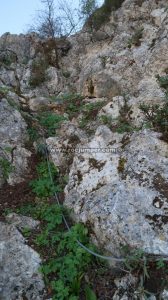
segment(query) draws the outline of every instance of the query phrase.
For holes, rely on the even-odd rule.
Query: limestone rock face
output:
[[[25,149],[24,144],[28,137],[26,132],[27,126],[19,111],[14,107],[5,99],[1,99],[0,102],[0,155],[1,159],[0,170],[0,185],[3,185],[5,178],[11,184],[18,183],[24,180],[23,175],[28,167],[28,159],[31,155],[31,152]],[[8,174],[3,174],[7,172]]]
[[[38,97],[30,99],[29,104],[30,109],[33,111],[45,111],[43,110],[47,109],[48,105],[50,104],[50,100],[48,98],[44,97]]]
[[[81,146],[89,151],[75,155],[69,176],[69,182],[65,189],[66,197],[65,203],[69,208],[73,208],[76,219],[85,223],[89,222],[94,233],[93,239],[96,239],[103,248],[112,253],[120,255],[121,245],[126,245],[143,249],[146,253],[161,254],[168,255],[168,238],[167,234],[168,224],[167,211],[168,207],[167,202],[168,196],[167,192],[168,168],[168,144],[160,140],[157,133],[145,130],[126,137],[120,134],[114,133],[104,126],[98,128],[93,139],[90,143]]]
[[[60,167],[69,168],[73,161],[75,150],[78,144],[83,143],[87,140],[87,138],[83,131],[79,129],[76,125],[68,121],[67,121],[62,124],[58,137],[51,137],[46,140],[46,142],[51,158],[55,165]]]
[[[120,115],[120,111],[124,105],[124,98],[121,96],[115,96],[117,97],[113,97],[113,100],[109,102],[106,106],[103,107],[99,113],[99,116],[105,116],[110,117],[114,119],[118,118]]]
[[[97,41],[88,42],[88,39],[94,37],[94,32],[91,34],[84,32],[71,38],[73,46],[68,56],[63,59],[63,65],[69,66],[69,60],[71,68],[77,71],[74,75],[75,80],[74,84],[78,92],[83,93],[84,96],[93,97],[108,97],[109,101],[113,101],[113,97],[127,94],[129,103],[132,107],[132,119],[135,124],[139,124],[142,118],[138,108],[141,102],[148,104],[157,103],[161,103],[164,98],[164,92],[159,86],[156,75],[166,75],[168,64],[168,54],[167,50],[168,44],[168,25],[167,0],[159,1],[150,0],[146,1],[126,0],[118,10],[112,13],[110,21],[106,25],[102,26],[101,31],[108,34],[108,38]]]
[[[39,221],[35,220],[30,217],[25,216],[16,214],[17,213],[10,213],[10,214],[6,216],[6,221],[10,223],[16,227],[21,230],[22,230],[23,228],[34,229],[41,223]]]
[[[14,225],[10,225],[1,222],[0,225],[0,289],[0,298],[5,300],[10,299],[16,299],[21,300],[26,297],[26,299],[31,300],[40,300],[44,299],[44,284],[41,275],[38,270],[40,266],[41,260],[39,256],[35,251],[25,244],[25,240],[21,234]]]
[[[0,37],[0,48],[4,50],[6,48],[13,51],[12,55],[17,55],[17,58],[19,62],[24,63],[33,56],[34,52],[31,46],[31,40],[33,39],[33,35],[26,35],[22,34],[18,35],[14,34],[11,34],[7,32]]]
[[[10,96],[15,107],[11,106],[8,98],[0,100],[0,157],[9,161],[15,169],[9,173],[8,182],[12,184],[22,179],[25,169],[27,169],[30,152],[25,149],[24,144],[26,137],[26,125],[20,113],[16,108],[21,102],[28,106],[33,112],[48,108],[48,97],[62,95],[66,93],[78,93],[88,98],[93,103],[91,99],[106,98],[107,102],[98,114],[98,118],[108,117],[106,124],[110,118],[118,124],[121,120],[121,111],[125,107],[129,108],[129,117],[133,132],[118,134],[112,126],[98,126],[103,123],[90,114],[87,126],[90,130],[85,132],[84,124],[79,130],[80,108],[78,118],[64,123],[59,131],[59,135],[47,138],[47,144],[51,159],[56,165],[69,172],[69,181],[65,189],[65,204],[72,209],[77,220],[91,225],[94,240],[110,253],[120,255],[121,246],[126,245],[137,248],[142,248],[147,253],[168,255],[168,195],[167,191],[168,173],[168,144],[162,140],[160,135],[152,130],[143,130],[144,115],[140,109],[140,104],[144,103],[148,105],[157,104],[162,105],[165,100],[165,90],[159,85],[158,76],[168,76],[168,19],[167,0],[125,0],[120,8],[112,13],[109,21],[97,32],[87,32],[86,28],[69,38],[71,46],[60,46],[61,55],[59,63],[60,69],[50,64],[46,70],[47,80],[36,87],[31,88],[29,83],[34,60],[40,57],[37,45],[42,45],[42,41],[37,35],[23,36],[18,36],[6,34],[0,38],[0,47],[5,49],[6,45],[17,54],[17,59],[12,55],[11,65],[0,64],[0,88],[10,88]],[[0,175],[0,185],[4,182],[2,165]],[[56,148],[66,148],[65,152],[57,151]],[[133,133],[136,125],[138,131]],[[83,116],[81,111],[81,121]]]
[[[81,86],[84,87],[83,90],[83,95],[86,97],[93,97],[98,98],[107,97],[112,99],[113,97],[121,94],[121,91],[118,83],[110,76],[109,75],[102,72],[99,72],[91,77],[89,76],[85,81],[81,83]]]
[[[15,109],[10,105],[6,99],[2,99],[0,102],[0,124],[1,122],[0,131],[0,141],[2,142],[6,142],[10,141],[14,143],[19,143],[23,144],[24,138],[25,140],[26,130],[27,126],[21,115],[19,111]]]

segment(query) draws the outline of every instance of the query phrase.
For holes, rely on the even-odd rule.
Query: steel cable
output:
[[[109,256],[101,255],[95,252],[87,247],[83,244],[77,239],[76,241],[79,246],[81,247],[90,254],[101,259],[118,262],[124,262],[125,260],[125,258],[118,258]],[[51,170],[48,153],[47,148],[46,142],[45,144],[45,154],[47,162],[48,170],[51,182],[54,187],[54,183],[52,175]],[[165,261],[168,261],[168,258],[166,257],[159,256],[157,257],[153,257],[149,258],[148,256],[148,260],[155,261],[157,261],[161,259]],[[70,233],[71,229],[66,219],[66,218],[62,212],[62,216],[65,226]],[[60,206],[61,206],[58,196],[56,192],[54,192],[54,196],[56,201],[59,207]],[[141,259],[142,261],[146,260],[146,257],[142,258],[144,259]],[[131,259],[131,256],[130,257]]]

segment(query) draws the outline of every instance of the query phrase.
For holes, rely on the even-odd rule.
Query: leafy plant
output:
[[[140,27],[142,28],[138,28],[135,32],[133,36],[128,40],[128,48],[131,48],[132,45],[139,46],[141,45],[141,39],[143,35],[143,32],[144,28]]]
[[[119,121],[116,129],[116,132],[121,133],[121,134],[125,132],[131,132],[135,131],[135,127],[131,126],[130,124],[126,122],[127,123],[121,123]]]
[[[97,300],[97,298],[93,290],[88,286],[85,288],[86,300]]]
[[[62,73],[65,78],[70,78],[71,74],[69,71],[63,71]]]
[[[7,180],[9,176],[9,175],[14,169],[14,168],[9,161],[5,158],[0,157],[0,167],[2,171],[3,177],[6,181]]]
[[[96,30],[100,29],[100,28],[104,23],[108,22],[109,19],[112,11],[116,10],[120,7],[124,0],[105,0],[103,5],[99,8],[94,11],[92,15],[88,18],[87,23],[90,27]]]
[[[55,192],[60,192],[61,190],[61,188],[59,184],[56,185],[55,186],[51,180],[48,168],[47,162],[45,161],[43,162],[41,162],[37,167],[37,173],[39,178],[37,179],[32,180],[30,183],[32,190],[39,198],[43,198],[53,196]],[[58,171],[54,165],[53,163],[49,163],[50,165],[50,171],[54,180],[55,179],[58,177]]]
[[[113,119],[112,118],[112,117],[106,115],[102,115],[100,118],[100,119],[102,122],[104,124],[110,127],[111,127]]]
[[[50,136],[56,135],[55,134],[56,129],[60,128],[61,123],[67,119],[64,116],[48,112],[43,112],[38,116],[39,124],[44,127],[47,131],[47,135]]]
[[[148,122],[150,126],[151,126],[157,131],[162,133],[162,136],[164,140],[168,141],[168,75],[164,76],[161,76],[157,75],[156,77],[161,87],[165,89],[165,99],[164,103],[160,105],[158,104],[150,105],[143,103],[140,106],[140,108],[144,114],[146,119]]]
[[[168,102],[166,101],[163,105],[163,106],[157,104],[155,105],[150,105],[144,104],[144,103],[140,105],[140,108],[144,114],[146,119],[152,126],[156,131],[161,132],[162,132],[164,140],[168,140]]]
[[[131,249],[131,250],[126,246],[122,248],[122,249],[125,255],[125,259],[124,263],[127,269],[131,271],[130,272],[137,270],[138,270],[138,272],[143,274],[143,278],[149,278],[148,267],[147,260],[145,256],[144,251],[141,249]]]
[[[38,141],[36,140],[40,137],[39,136],[37,129],[33,127],[29,128],[28,127],[27,131],[29,135],[31,141]]]
[[[6,97],[8,93],[10,90],[10,88],[5,86],[4,87],[0,87],[0,96],[2,97]]]
[[[140,281],[139,285],[136,290],[135,295],[139,296],[138,297],[138,299],[147,299],[145,300],[149,299],[149,296],[153,296],[153,294],[146,290],[144,286],[144,279],[142,275],[140,277]]]
[[[50,246],[53,246],[53,244],[57,244],[57,256],[53,259],[49,260],[47,264],[43,265],[42,272],[46,275],[56,274],[57,279],[52,281],[51,284],[53,290],[56,296],[52,299],[72,299],[69,297],[75,297],[78,299],[80,287],[80,283],[84,272],[86,267],[87,267],[91,260],[91,256],[83,249],[77,244],[76,240],[79,239],[82,243],[88,244],[88,236],[87,238],[88,231],[84,226],[80,224],[75,224],[70,232],[63,232],[60,241],[58,235],[52,237]]]
[[[100,102],[93,103],[89,103],[84,105],[82,109],[83,116],[79,123],[79,127],[81,128],[85,128],[83,127],[87,126],[88,122],[92,120],[95,120],[99,111],[104,105],[104,101],[98,101]]]
[[[103,68],[105,68],[107,63],[108,57],[109,56],[100,56],[99,59],[100,57],[101,64]]]
[[[84,97],[78,94],[65,94],[60,98],[63,102],[65,112],[69,114],[70,118],[71,118],[77,115],[81,110],[83,106],[83,101],[82,103],[83,98]]]
[[[118,164],[118,167],[117,168],[119,173],[120,173],[124,172],[125,166],[125,165],[127,161],[124,157],[120,157]]]
[[[166,265],[163,259],[161,257],[156,263],[156,267],[157,269],[161,269],[166,267]]]
[[[43,263],[40,271],[43,273],[46,283],[51,289],[53,294],[52,299],[58,300],[70,300],[78,300],[82,278],[92,259],[91,255],[78,245],[77,239],[91,249],[93,249],[93,246],[89,244],[88,229],[81,224],[77,224],[71,227],[71,231],[68,231],[63,225],[63,220],[62,213],[66,214],[64,208],[58,205],[41,202],[41,203],[30,205],[21,209],[20,211],[39,219],[43,225],[39,233],[36,233],[36,237],[34,239],[35,244],[41,249],[42,253],[47,253],[47,257]],[[93,298],[94,293],[90,290],[87,292],[90,296],[90,300],[97,298]],[[42,168],[42,174],[46,175],[45,169]],[[24,231],[27,235],[27,230]]]
[[[30,237],[31,233],[31,232],[30,228],[25,227],[25,229],[24,227],[21,231],[25,238],[26,236],[26,238]]]
[[[167,90],[168,88],[168,75],[162,76],[156,75],[156,79],[157,78],[160,85],[160,87],[161,87]]]
[[[48,67],[48,65],[44,59],[40,58],[34,60],[31,67],[31,75],[29,81],[29,85],[34,88],[40,85],[46,80],[48,79],[47,76],[46,71]]]
[[[16,64],[17,58],[16,54],[12,51],[7,49],[3,50],[1,50],[0,55],[0,65],[2,64],[6,66],[10,66],[14,61]]]

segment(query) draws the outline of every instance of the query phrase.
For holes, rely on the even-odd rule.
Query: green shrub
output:
[[[148,123],[148,126],[152,127],[157,131],[162,133],[162,136],[165,141],[168,141],[168,75],[164,76],[161,76],[157,75],[156,77],[161,87],[165,89],[165,100],[163,104],[161,105],[157,104],[153,105],[148,105],[144,103],[143,102],[140,106],[140,108],[144,114],[146,119]]]
[[[145,258],[145,254],[143,250],[141,249],[129,249],[129,247],[128,246],[124,246],[123,248],[122,246],[122,251],[124,255],[125,259],[124,263],[127,269],[131,272],[137,270],[143,274],[143,278],[147,277],[148,278],[149,278],[148,269],[147,260],[143,258]]]
[[[38,116],[39,124],[44,127],[47,131],[47,135],[50,136],[51,136],[55,135],[56,131],[56,129],[59,129],[61,124],[66,118],[64,116],[55,114],[53,113],[47,112],[43,112]]]
[[[31,75],[29,81],[29,85],[34,88],[40,85],[48,79],[46,72],[48,65],[44,59],[40,58],[39,58],[35,60],[34,60],[31,67]]]
[[[118,164],[118,167],[117,168],[119,173],[120,173],[124,172],[125,166],[125,165],[127,161],[124,157],[120,157]]]
[[[106,126],[111,127],[112,123],[113,120],[111,116],[103,115],[100,117],[100,119],[104,125],[108,125]]]
[[[105,68],[106,68],[107,61],[109,57],[110,56],[99,56],[101,63],[102,67]]]
[[[8,93],[10,90],[10,88],[5,86],[4,87],[0,87],[0,96],[2,97],[6,97]]]
[[[133,36],[128,40],[128,48],[131,48],[132,45],[139,46],[141,45],[141,39],[143,35],[143,32],[144,28],[138,28],[135,32]]]
[[[105,102],[103,101],[98,101],[100,102],[93,103],[89,103],[84,105],[82,109],[83,116],[79,123],[79,127],[81,128],[85,128],[83,127],[87,126],[88,122],[91,121],[95,120],[100,109],[103,107]]]
[[[8,160],[4,158],[0,157],[0,167],[2,171],[3,178],[6,180],[8,179],[9,175],[14,169],[14,168]]]
[[[62,102],[63,106],[65,112],[69,114],[70,118],[77,116],[78,113],[81,112],[83,106],[83,102],[82,101],[84,97],[78,94],[72,93],[74,94],[65,94],[61,96],[60,97],[55,99],[57,102],[57,99]]]
[[[62,73],[65,78],[70,78],[71,74],[69,71],[63,71]]]
[[[133,126],[128,122],[123,122],[119,120],[117,125],[115,131],[121,134],[127,132],[131,132],[136,131],[139,129],[137,128],[134,126]]]
[[[39,136],[37,129],[33,127],[29,128],[28,127],[27,131],[29,135],[31,141],[38,141],[36,140],[40,137]]]
[[[124,1],[125,0],[105,0],[103,5],[94,12],[88,19],[86,24],[90,27],[96,30],[100,29],[101,26],[105,23],[107,23],[111,15],[111,12],[114,10],[116,10],[121,7],[121,6]]]
[[[34,240],[35,243],[41,251],[42,255],[44,255],[45,259],[41,267],[41,272],[43,273],[46,284],[52,292],[52,299],[55,300],[68,300],[66,299],[78,300],[81,286],[81,282],[87,269],[93,259],[91,255],[78,245],[77,239],[89,248],[93,250],[93,246],[89,244],[88,230],[83,224],[77,224],[71,227],[71,231],[68,231],[63,225],[63,218],[62,213],[67,214],[62,207],[55,204],[40,203],[29,206],[23,207],[20,212],[33,217],[41,221],[42,226],[40,232],[36,233]],[[94,293],[86,285],[87,293],[87,300],[97,299],[93,297]],[[23,229],[23,234],[25,233],[27,237],[30,233]],[[93,298],[88,298],[90,294]]]
[[[168,88],[168,75],[162,76],[157,75],[156,78],[157,78],[161,88],[163,88],[167,90]]]
[[[163,106],[156,104],[158,105],[150,105],[142,104],[141,103],[140,108],[144,114],[147,121],[151,123],[153,128],[157,131],[162,133],[163,137],[167,142],[168,140],[168,102],[166,101]]]
[[[48,165],[46,161],[44,161],[39,164],[36,169],[37,169],[38,179],[35,179],[30,182],[30,187],[31,187],[33,192],[35,193],[37,197],[42,198],[46,198],[54,195],[55,192],[59,192],[62,190],[59,184],[56,185],[52,182],[49,174]],[[49,163],[52,176],[54,180],[58,179],[58,171],[56,167],[55,167],[53,163]]]
[[[6,49],[6,50],[0,52],[0,65],[2,64],[6,66],[10,66],[12,63],[17,61],[17,55],[13,52]]]

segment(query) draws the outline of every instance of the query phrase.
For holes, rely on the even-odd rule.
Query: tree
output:
[[[87,25],[93,29],[98,30],[100,29],[103,24],[107,23],[110,18],[111,12],[117,10],[122,4],[125,0],[104,0],[104,2],[102,6],[93,10],[93,13],[91,14],[90,15],[86,21],[87,21]],[[92,3],[92,0],[84,0],[85,3],[89,2]]]
[[[59,19],[55,16],[55,12],[54,1],[52,0],[41,0],[41,3],[45,5],[45,6],[44,10],[40,11],[40,12],[38,15],[37,21],[37,25],[35,27],[35,31],[42,37],[46,38],[50,38],[54,39],[57,36],[61,36],[61,27],[59,21]]]
[[[41,37],[48,38],[68,37],[70,35],[80,29],[81,25],[81,18],[79,15],[79,8],[73,6],[73,0],[41,0],[41,2],[44,6],[43,10],[38,11],[35,24],[31,29],[38,33]]]
[[[46,64],[49,64],[59,68],[59,63],[58,42],[58,38],[63,36],[62,31],[61,23],[60,21],[60,17],[56,16],[55,11],[54,0],[41,0],[41,2],[44,6],[44,9],[39,12],[38,13],[36,24],[33,27],[33,31],[37,32],[42,39],[43,40],[40,40],[36,46],[36,54],[41,53],[43,57],[43,59],[45,59]]]
[[[86,21],[92,14],[93,16],[93,14],[98,7],[97,2],[96,0],[81,0],[81,8],[80,10],[82,18]]]

